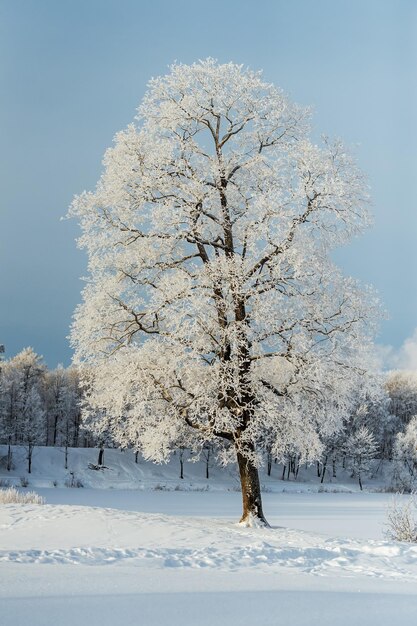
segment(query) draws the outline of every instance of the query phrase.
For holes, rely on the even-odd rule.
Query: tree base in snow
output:
[[[250,528],[270,528],[270,526],[266,519],[262,517],[256,516],[252,514],[249,514],[244,517],[242,517],[238,524],[240,526]]]

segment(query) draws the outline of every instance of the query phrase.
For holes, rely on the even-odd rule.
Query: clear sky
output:
[[[61,220],[74,194],[94,187],[101,171],[101,159],[114,134],[131,122],[151,76],[162,74],[173,61],[191,62],[211,55],[223,63],[231,60],[264,71],[265,78],[283,88],[297,103],[314,106],[313,122],[317,132],[339,137],[353,149],[371,184],[376,226],[336,256],[346,272],[376,286],[391,318],[382,324],[379,342],[399,348],[417,326],[417,205],[415,189],[417,178],[417,1],[409,0],[231,0],[0,0],[0,343],[6,344],[6,356],[11,356],[29,344],[44,357],[50,367],[71,361],[67,337],[74,307],[80,300],[81,278],[86,272],[86,258],[76,247],[77,224]]]

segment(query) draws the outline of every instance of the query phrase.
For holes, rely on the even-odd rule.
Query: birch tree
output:
[[[258,468],[263,455],[263,437],[267,431],[270,453],[278,459],[295,450],[302,461],[320,458],[320,436],[337,430],[348,413],[354,387],[366,368],[366,355],[378,310],[372,291],[343,275],[331,260],[330,252],[368,225],[366,185],[353,160],[340,141],[323,140],[320,146],[310,140],[309,111],[290,102],[280,90],[264,81],[261,74],[231,63],[219,65],[211,58],[191,65],[173,64],[168,75],[151,80],[135,121],[115,136],[114,145],[104,155],[104,171],[95,191],[83,193],[74,200],[69,214],[78,218],[83,232],[78,242],[89,254],[89,276],[73,324],[72,339],[77,361],[89,371],[86,414],[105,415],[115,440],[141,450],[146,459],[166,460],[180,432],[184,445],[192,447],[218,441],[224,461],[237,461],[242,488],[244,525],[267,524],[262,508]]]

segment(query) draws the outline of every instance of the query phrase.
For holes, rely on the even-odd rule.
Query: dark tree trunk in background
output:
[[[11,442],[11,438],[9,437],[8,449],[7,458],[7,471],[9,471],[11,470],[12,462],[12,453]]]
[[[210,447],[207,447],[206,452],[206,478],[208,481],[209,477],[209,470],[210,452]]]
[[[58,414],[56,414],[54,419],[53,432],[53,443],[54,447],[56,445],[58,428]]]
[[[180,448],[179,456],[180,464],[180,479],[184,479],[184,463],[183,459],[184,455],[184,449]]]
[[[98,461],[98,463],[96,463],[100,466],[103,465],[104,459],[104,448],[101,446],[99,450]]]
[[[328,457],[326,456],[324,460],[322,471],[321,480],[320,482],[323,483],[324,481],[325,474],[327,469],[327,463]]]
[[[267,475],[270,476],[271,476],[272,466],[272,455],[269,451],[267,454]]]
[[[74,417],[74,427],[73,444],[74,448],[79,446],[79,434],[80,424],[81,418],[79,413],[76,413]]]
[[[28,462],[28,471],[29,475],[31,473],[32,463],[32,455],[34,446],[30,443],[28,446],[28,454],[27,458]]]

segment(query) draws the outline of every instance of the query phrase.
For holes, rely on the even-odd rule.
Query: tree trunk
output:
[[[28,462],[28,473],[31,474],[32,464],[32,459],[33,445],[31,444],[29,444],[28,449],[28,454],[27,458]]]
[[[8,447],[7,460],[7,471],[9,471],[11,470],[12,462],[12,450],[10,441],[10,437],[9,439]]]
[[[57,429],[58,423],[58,414],[56,414],[54,419],[53,430],[53,443],[54,447],[56,445],[58,428]]]
[[[323,483],[327,467],[327,463],[328,457],[326,456],[323,463],[322,473],[321,477],[321,481],[319,482]]]
[[[78,447],[79,441],[79,435],[80,421],[80,417],[77,413],[74,417],[74,428],[73,443],[73,447]]]
[[[240,476],[243,506],[243,512],[240,520],[240,524],[249,527],[255,527],[259,526],[270,527],[263,514],[260,484],[258,471],[251,461],[245,457],[239,452],[237,452],[237,459]]]
[[[98,463],[96,463],[100,466],[102,466],[104,461],[104,448],[100,446],[98,458]]]
[[[206,478],[208,481],[209,477],[209,468],[210,452],[210,448],[208,447],[206,451]]]

